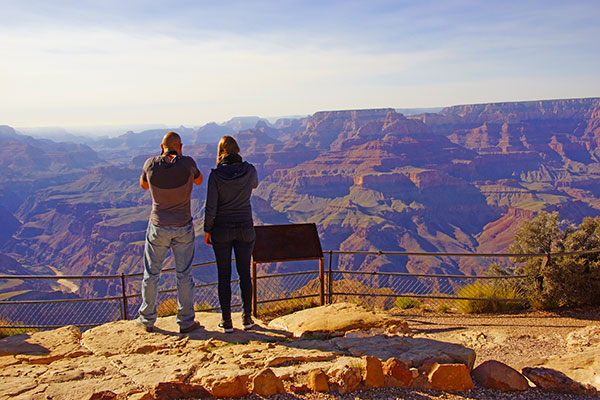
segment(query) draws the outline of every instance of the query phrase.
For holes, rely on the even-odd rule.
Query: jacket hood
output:
[[[228,164],[221,165],[214,169],[212,171],[217,179],[223,181],[228,181],[228,184],[235,184],[244,185],[251,177],[251,166],[248,162],[244,161],[245,162]]]

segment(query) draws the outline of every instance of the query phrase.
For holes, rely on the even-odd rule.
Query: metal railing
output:
[[[440,252],[436,253],[390,251],[325,251],[328,258],[328,270],[323,269],[265,275],[253,274],[253,285],[257,300],[255,308],[259,313],[282,314],[298,308],[341,301],[355,301],[375,308],[439,306],[450,307],[448,302],[473,301],[496,301],[502,303],[517,303],[526,301],[522,287],[518,282],[532,277],[524,275],[510,276],[485,276],[430,274],[417,274],[398,272],[361,271],[333,269],[334,257],[346,256],[481,257],[486,258],[517,257],[544,257],[547,263],[550,257],[600,253],[600,249],[576,252],[519,254],[467,253]],[[108,281],[113,295],[97,298],[81,298],[10,300],[0,301],[0,334],[5,335],[19,333],[26,330],[51,329],[66,325],[75,325],[84,329],[121,319],[137,319],[141,298],[141,293],[132,293],[131,279],[138,279],[135,287],[139,288],[142,273],[102,276],[72,275],[51,276],[16,275],[0,275],[0,280],[20,280],[24,281],[55,280],[85,281],[100,280]],[[195,286],[194,302],[196,310],[214,311],[219,310],[217,290],[217,282],[199,284]],[[164,315],[173,314],[176,310],[174,299],[176,288],[159,290],[158,313]],[[496,291],[497,297],[483,297],[479,294],[487,289],[511,287],[510,297],[501,290]],[[240,308],[239,286],[235,284],[232,288],[232,309]],[[216,263],[212,261],[193,265],[192,268],[206,267]],[[164,269],[164,273],[174,272],[174,268]]]

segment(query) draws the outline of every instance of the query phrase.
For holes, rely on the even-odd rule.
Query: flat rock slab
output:
[[[0,358],[4,358],[7,356],[13,356],[0,362],[0,364],[11,364],[14,359],[24,362],[41,364],[68,357],[76,357],[91,353],[80,344],[81,334],[78,328],[73,326],[66,326],[55,330],[16,335],[7,337],[0,340]]]
[[[75,358],[66,358],[47,364],[33,364],[23,363],[3,368],[0,372],[0,399],[45,399],[49,398],[60,399],[87,399],[95,392],[102,390],[111,390],[115,392],[122,392],[137,389],[131,380],[118,372],[105,357],[87,356],[83,356]]]
[[[387,313],[381,312],[371,312],[358,305],[350,303],[337,303],[333,304],[304,310],[272,320],[269,324],[269,328],[278,329],[289,332],[295,337],[300,337],[312,333],[326,333],[347,332],[353,330],[366,330],[379,327],[389,327],[395,325],[399,326],[401,331],[408,332],[408,326],[404,320],[398,317],[394,317]]]
[[[329,340],[334,346],[333,348],[355,357],[374,356],[383,361],[393,357],[403,361],[407,366],[418,368],[429,360],[435,360],[440,363],[454,364],[459,363],[463,364],[471,370],[474,364],[476,355],[474,351],[461,345],[423,338],[378,335],[372,337],[351,339],[339,337]]]

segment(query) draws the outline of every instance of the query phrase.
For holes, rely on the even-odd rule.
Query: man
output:
[[[180,333],[188,333],[200,327],[199,323],[194,321],[195,315],[193,297],[194,285],[191,272],[191,267],[194,254],[194,229],[190,207],[190,201],[193,184],[201,185],[203,178],[193,158],[182,155],[182,143],[179,134],[171,131],[164,135],[161,145],[162,155],[146,159],[140,179],[140,186],[145,190],[150,189],[153,202],[146,235],[144,254],[144,273],[142,285],[142,304],[139,311],[139,321],[148,332],[152,332],[157,317],[156,304],[158,291],[157,286],[165,256],[170,247],[174,256],[177,282],[177,322],[180,328]]]

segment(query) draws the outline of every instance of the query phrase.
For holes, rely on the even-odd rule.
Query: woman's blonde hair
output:
[[[218,144],[217,165],[218,165],[229,155],[236,155],[240,153],[240,149],[237,143],[233,137],[227,135],[222,137]]]

